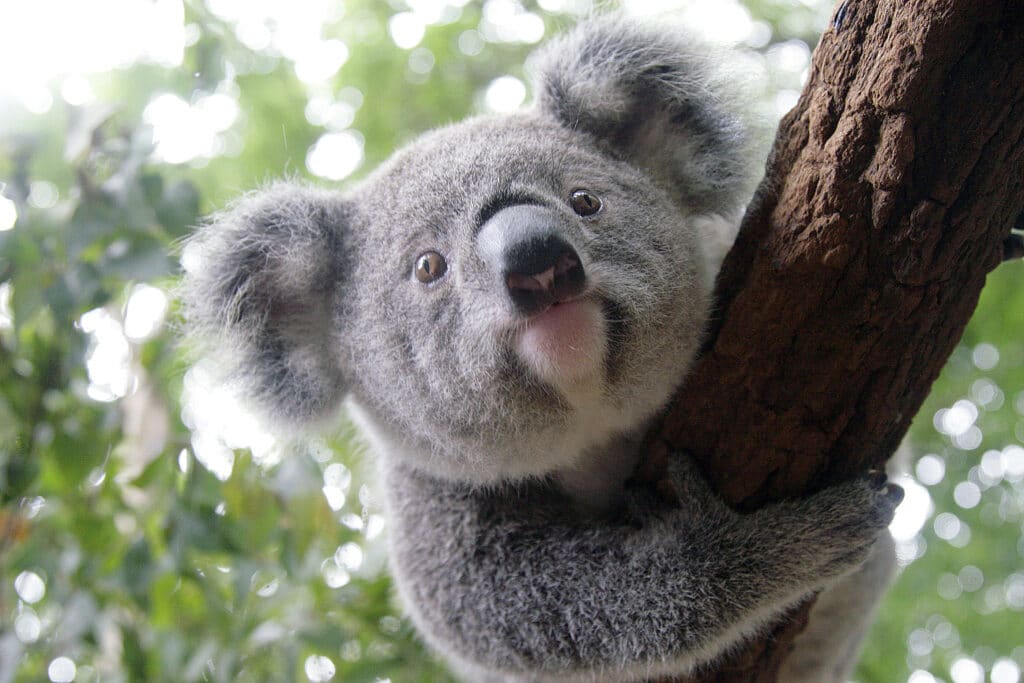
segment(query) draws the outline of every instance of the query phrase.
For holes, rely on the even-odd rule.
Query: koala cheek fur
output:
[[[530,112],[473,119],[425,134],[346,194],[282,182],[244,198],[203,225],[185,247],[183,297],[189,329],[244,396],[272,422],[288,429],[331,419],[346,398],[380,457],[389,514],[392,567],[399,592],[424,638],[472,681],[619,681],[685,672],[720,656],[816,590],[853,592],[823,603],[854,626],[825,628],[848,655],[828,662],[797,658],[805,680],[842,680],[867,621],[847,618],[848,605],[870,604],[887,576],[877,544],[899,498],[899,490],[865,478],[742,517],[720,503],[683,456],[669,463],[673,482],[685,494],[682,509],[654,511],[648,497],[627,487],[642,431],[682,380],[698,349],[709,313],[711,282],[731,241],[755,164],[744,118],[720,55],[680,31],[650,28],[613,16],[589,20],[543,49],[531,62],[537,100]]]

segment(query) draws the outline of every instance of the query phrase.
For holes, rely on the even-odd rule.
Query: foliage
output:
[[[431,3],[353,1],[323,22],[321,38],[341,40],[349,58],[326,78],[299,78],[300,63],[278,45],[255,46],[257,31],[228,16],[231,3],[191,0],[183,5],[184,48],[176,65],[144,60],[87,77],[91,97],[70,96],[58,79],[44,85],[53,96],[50,106],[28,106],[0,91],[0,530],[0,681],[246,681],[250,680],[441,681],[448,677],[400,619],[383,566],[382,522],[365,466],[346,431],[311,445],[266,441],[247,450],[224,436],[212,447],[199,432],[195,393],[204,391],[179,346],[173,297],[179,241],[207,211],[281,173],[307,177],[315,148],[348,150],[349,183],[420,131],[485,109],[498,76],[523,77],[522,61],[539,36],[525,15],[542,16],[548,34],[573,17],[509,1],[449,3],[414,46],[396,48],[395,16]],[[1012,448],[1024,442],[1024,300],[1019,263],[994,274],[973,323],[915,427],[912,469],[923,453],[944,464],[944,477],[927,488],[937,510],[955,513],[969,540],[935,521],[902,547],[910,564],[883,612],[858,675],[864,682],[904,679],[915,668],[945,676],[958,657],[969,656],[990,670],[999,658],[1024,666],[1014,627],[1024,606],[1023,540],[1024,477]],[[768,83],[766,111],[783,105],[799,82],[801,40],[813,42],[829,11],[788,0],[763,0],[746,4],[772,35],[757,45]],[[193,155],[178,159],[154,102],[163,97],[175,116],[227,111],[212,129],[177,141],[178,147],[206,140]],[[523,36],[501,37],[493,17],[522,21]],[[958,410],[948,422],[932,418],[941,409]],[[547,1],[542,6],[580,7],[580,3]]]

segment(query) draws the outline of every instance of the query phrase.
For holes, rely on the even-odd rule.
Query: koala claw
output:
[[[889,483],[884,488],[885,494],[891,501],[894,507],[899,505],[902,501],[904,499],[905,493],[903,488],[897,484]]]
[[[1003,260],[1006,261],[1024,257],[1024,236],[1017,234],[1012,234],[1003,241]]]
[[[889,481],[883,473],[880,478],[877,473],[871,472],[865,476],[870,492],[869,508],[871,513],[871,525],[877,530],[881,530],[891,522],[894,515],[895,509],[904,498],[904,491],[902,487]]]
[[[904,490],[900,486],[889,481],[887,474],[883,471],[879,470],[869,470],[866,475],[869,484],[873,490],[884,493],[886,497],[891,499],[894,505],[898,505],[904,499]]]

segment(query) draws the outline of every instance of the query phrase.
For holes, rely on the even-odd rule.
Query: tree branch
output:
[[[652,438],[651,461],[656,464],[669,448],[691,452],[727,501],[749,510],[770,500],[802,494],[884,462],[896,447],[964,330],[988,273],[1002,261],[1003,244],[1024,204],[1024,5],[1010,0],[849,0],[840,5],[814,54],[810,77],[797,106],[782,120],[767,172],[719,278],[717,315],[704,353]],[[695,681],[771,681],[799,628],[798,619]]]

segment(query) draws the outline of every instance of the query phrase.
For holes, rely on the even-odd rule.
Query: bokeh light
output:
[[[31,604],[37,603],[43,599],[46,591],[45,583],[40,575],[33,571],[26,570],[21,572],[14,580],[14,588],[19,598],[26,603]]]
[[[15,226],[18,216],[17,208],[14,202],[8,198],[0,194],[0,232],[9,231]]]
[[[336,181],[344,179],[353,173],[362,164],[364,143],[361,135],[353,131],[342,131],[323,134],[309,150],[306,159],[306,165],[310,172],[325,179]]]
[[[485,94],[485,102],[488,109],[497,112],[511,112],[520,107],[526,96],[526,88],[522,81],[512,76],[502,76],[493,80],[487,88]]]
[[[326,656],[318,655],[310,655],[305,661],[304,667],[306,675],[309,681],[316,683],[320,683],[332,680],[336,672],[336,668],[332,660]]]
[[[71,100],[91,100],[91,89],[81,76],[110,71],[141,61],[148,61],[167,67],[181,65],[185,41],[183,0],[154,0],[147,2],[132,0],[91,0],[87,3],[74,0],[35,0],[31,2],[9,2],[4,4],[3,20],[0,24],[0,63],[18,68],[5,68],[0,75],[0,94],[14,95],[32,113],[46,113],[54,100],[47,87],[58,77],[76,76],[68,88]]]
[[[76,679],[77,668],[73,660],[64,656],[55,658],[51,661],[48,667],[48,674],[49,678],[52,683],[70,683]]]

